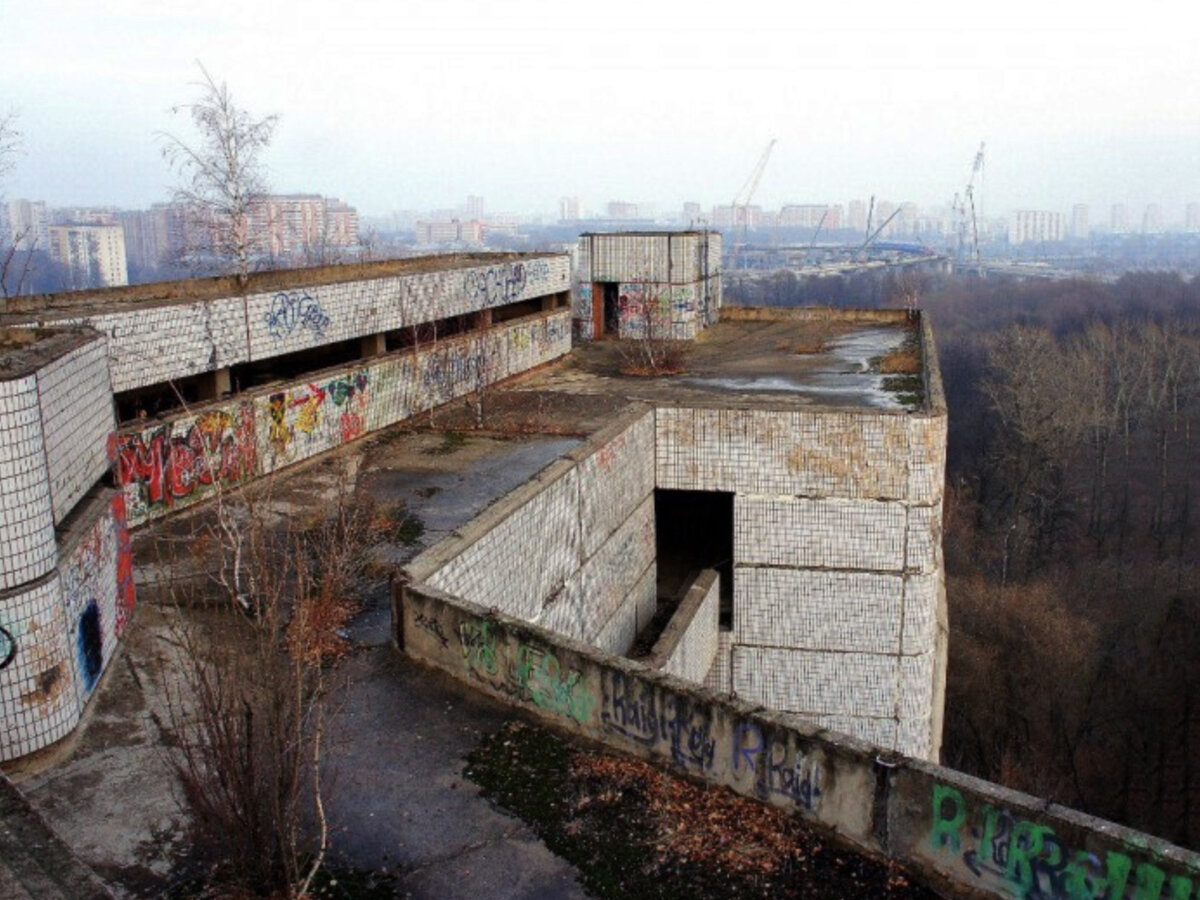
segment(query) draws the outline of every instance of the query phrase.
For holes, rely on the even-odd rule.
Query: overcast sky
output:
[[[1200,63],[1194,7],[1182,3],[1012,2],[930,2],[785,3],[634,0],[389,0],[385,2],[106,0],[102,3],[0,0],[0,110],[17,110],[25,151],[0,191],[56,204],[113,204],[134,208],[166,199],[172,176],[161,157],[158,132],[189,134],[190,122],[170,107],[196,97],[197,59],[252,113],[282,117],[267,159],[271,189],[338,195],[368,214],[459,205],[468,194],[483,194],[489,210],[551,213],[560,195],[578,195],[585,209],[601,209],[610,198],[653,203],[667,213],[686,201],[730,203],[771,138],[779,139],[754,201],[771,208],[785,202],[840,202],[872,196],[930,206],[947,203],[964,187],[979,142],[988,142],[982,199],[987,215],[1022,207],[1068,210],[1075,201],[1092,204],[1092,222],[1106,222],[1111,203],[1125,202],[1136,219],[1147,202],[1160,203],[1169,222],[1200,195]]]

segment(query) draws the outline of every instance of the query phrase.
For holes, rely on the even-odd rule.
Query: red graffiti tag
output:
[[[137,484],[147,505],[171,505],[175,500],[191,496],[199,486],[211,486],[217,481],[231,483],[254,474],[257,466],[252,405],[242,402],[234,415],[224,411],[205,412],[181,433],[171,434],[171,426],[163,426],[120,438],[117,450],[117,477],[121,485]]]

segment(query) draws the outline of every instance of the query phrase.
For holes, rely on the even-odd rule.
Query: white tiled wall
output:
[[[671,654],[661,667],[663,671],[702,685],[718,657],[719,645],[719,610],[720,580],[718,576],[712,583],[701,604]]]
[[[0,595],[0,662],[8,655],[4,644],[16,649],[10,663],[0,673],[0,760],[11,759],[37,750],[61,738],[77,724],[80,712],[75,681],[74,645],[64,609],[58,575],[56,571],[46,578]]]
[[[659,487],[734,492],[734,605],[731,689],[746,700],[806,715],[823,724],[921,757],[932,746],[934,655],[941,563],[941,484],[944,462],[944,418],[882,414],[866,410],[658,409],[657,414],[657,479]],[[719,664],[708,676],[713,687],[723,685],[724,669]]]
[[[109,466],[107,443],[116,426],[103,337],[97,335],[94,339],[40,369],[37,378],[51,494],[55,522],[60,523],[82,497],[105,473]]]
[[[625,429],[598,444],[588,456],[509,513],[488,532],[428,578],[429,585],[619,654],[628,651],[638,631],[652,619],[656,605],[656,582],[652,452],[653,414],[648,412]]]
[[[53,512],[36,373],[22,378],[0,381],[0,591],[17,587],[49,573],[55,565],[56,555]]]

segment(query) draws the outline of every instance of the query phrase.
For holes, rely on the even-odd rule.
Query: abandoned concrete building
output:
[[[225,486],[247,484],[502,381],[555,373],[577,342],[610,337],[694,341],[723,363],[635,390],[578,445],[406,565],[392,601],[395,644],[406,653],[578,733],[801,813],[862,848],[905,860],[960,888],[1013,894],[1014,872],[978,868],[960,847],[985,840],[993,812],[1006,810],[1012,852],[1036,861],[1050,843],[1085,876],[1149,897],[1152,883],[1184,900],[1200,867],[1193,854],[939,767],[947,633],[941,542],[946,412],[929,323],[909,312],[722,309],[719,234],[696,232],[583,235],[573,256],[567,253],[454,255],[254,275],[246,285],[216,278],[6,301],[0,320],[0,763],[45,749],[75,730],[134,613],[134,569],[129,530],[211,497]],[[787,338],[790,323],[830,320],[843,353],[833,369],[815,369]],[[871,358],[906,347],[920,363],[905,391],[883,391]],[[785,349],[765,363],[744,335],[756,329]],[[591,389],[567,372],[568,390]],[[653,625],[652,648],[634,653]],[[1019,878],[1051,877],[1034,865]]]

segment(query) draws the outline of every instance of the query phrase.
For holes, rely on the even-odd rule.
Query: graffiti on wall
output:
[[[773,795],[786,797],[804,809],[816,810],[822,795],[822,767],[816,758],[799,750],[791,749],[786,740],[779,740],[776,734],[769,731],[764,735],[764,731],[755,721],[741,722],[735,727],[731,751],[731,767],[734,774],[744,770],[755,773],[756,793],[763,798]]]
[[[103,669],[103,633],[100,610],[96,601],[92,598],[87,603],[77,623],[76,630],[76,648],[80,678],[85,693],[91,693]]]
[[[1136,862],[1126,853],[1108,850],[1102,859],[1093,852],[1072,848],[1047,825],[1014,816],[1010,811],[984,803],[971,813],[961,790],[937,783],[932,788],[932,824],[929,839],[934,851],[959,857],[975,878],[988,883],[1000,883],[1005,892],[1020,898],[1051,898],[1069,900],[1189,900],[1194,885],[1189,877],[1168,874],[1159,865],[1145,861]]]
[[[288,460],[301,459],[355,439],[366,432],[370,373],[367,368],[319,383],[310,383],[271,394],[267,399],[267,436],[270,449],[275,456]]]
[[[119,483],[124,489],[126,519],[133,526],[210,494],[213,484],[231,484],[333,448],[373,430],[468,393],[509,374],[507,352],[510,333],[524,332],[531,347],[521,355],[517,369],[529,367],[569,351],[569,315],[563,314],[494,330],[484,335],[449,339],[430,349],[400,358],[399,354],[371,366],[349,371],[328,379],[299,385],[166,424],[158,424],[110,437],[109,451]],[[387,374],[388,385],[375,376]]]
[[[622,736],[649,747],[665,745],[672,760],[681,766],[710,771],[717,762],[716,742],[711,730],[707,705],[695,702],[685,694],[672,694],[660,703],[652,686],[617,671],[607,672],[601,715],[601,722],[605,730]]]
[[[122,634],[132,615],[135,603],[135,589],[131,540],[129,535],[125,496],[117,493],[112,499],[112,512],[117,544],[116,577],[117,585],[114,630],[117,637]]]
[[[253,404],[244,400],[233,411],[213,410],[185,420],[119,436],[112,447],[118,482],[125,490],[129,503],[126,511],[131,520],[140,521],[153,511],[192,501],[207,494],[214,484],[228,484],[253,476],[257,469]]]
[[[2,625],[0,625],[0,672],[10,665],[16,656],[17,648],[16,640],[12,633]]]
[[[618,312],[620,319],[620,332],[622,337],[641,338],[649,337],[658,338],[687,337],[696,320],[695,291],[691,286],[664,287],[653,294],[649,285],[624,283],[619,286]]]
[[[304,291],[277,292],[272,298],[270,307],[264,316],[265,323],[272,338],[277,341],[287,338],[298,330],[309,330],[315,337],[322,338],[331,320],[318,301]]]
[[[487,307],[511,303],[523,298],[529,274],[526,267],[539,261],[532,261],[528,263],[517,262],[468,271],[464,278],[464,290],[469,300],[478,305]]]
[[[584,723],[590,721],[597,699],[583,682],[580,672],[565,667],[552,652],[521,642],[511,654],[506,643],[498,642],[492,623],[486,620],[462,623],[459,629],[459,639],[467,672],[473,678],[484,681],[502,692],[531,702],[539,708]]]

